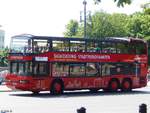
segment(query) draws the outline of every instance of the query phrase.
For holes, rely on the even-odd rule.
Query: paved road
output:
[[[0,92],[0,113],[1,113],[1,111],[7,110],[6,113],[77,113],[76,110],[82,106],[86,108],[87,113],[138,113],[139,106],[142,102],[148,105],[148,113],[150,113],[150,85],[145,88],[137,89],[132,92],[128,93],[120,93],[122,92],[116,93],[108,93],[100,91],[101,92],[91,94],[91,93],[83,91],[82,93],[76,92],[70,93],[66,93],[60,96],[53,96],[48,93],[50,92],[44,92],[39,95],[32,95],[32,93],[28,92],[19,92],[21,91],[13,92],[7,92],[7,90],[3,92]]]

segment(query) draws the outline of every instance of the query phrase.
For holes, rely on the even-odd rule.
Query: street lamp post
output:
[[[87,4],[86,0],[83,1],[84,9],[84,38],[86,38],[86,4]]]

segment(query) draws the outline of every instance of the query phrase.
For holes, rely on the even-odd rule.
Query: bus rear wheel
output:
[[[52,83],[52,86],[50,90],[51,94],[56,94],[56,95],[64,93],[63,92],[63,85],[60,81],[56,81]]]
[[[131,91],[132,89],[132,83],[130,79],[125,79],[124,81],[123,79],[122,86],[121,90],[127,92],[127,91]]]
[[[114,92],[118,91],[120,84],[119,86],[119,81],[115,79],[112,79],[109,83],[107,90],[113,92]]]

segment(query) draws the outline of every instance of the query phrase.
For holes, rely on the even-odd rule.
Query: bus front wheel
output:
[[[63,92],[63,86],[62,82],[58,81],[54,81],[52,84],[51,89],[50,90],[51,94],[62,94]]]

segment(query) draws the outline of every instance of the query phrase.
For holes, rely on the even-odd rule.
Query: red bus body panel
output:
[[[47,57],[49,62],[74,62],[132,62],[137,61],[141,63],[141,73],[140,77],[136,77],[135,75],[131,76],[132,75],[127,76],[117,75],[102,77],[103,76],[95,77],[60,77],[64,84],[64,89],[66,90],[85,89],[96,88],[100,89],[101,88],[103,89],[107,87],[110,79],[112,78],[116,78],[119,79],[120,83],[121,83],[124,78],[131,78],[133,82],[133,84],[132,88],[138,88],[143,87],[147,85],[147,56],[145,55],[137,55],[117,54],[104,54],[84,53],[79,53],[71,52],[73,53],[61,52],[57,52],[59,53],[53,52],[48,52],[50,53],[46,53],[32,56],[9,56],[9,60],[12,61],[17,59],[18,60],[31,61],[37,57],[40,58],[44,57],[43,58]],[[22,90],[27,91],[49,91],[51,87],[52,82],[55,78],[50,75],[46,77],[39,77],[25,76],[27,77],[22,76],[18,76],[14,74],[8,74],[6,78],[7,80],[6,84],[9,88]],[[23,83],[19,81],[23,80],[27,81],[27,83]]]

